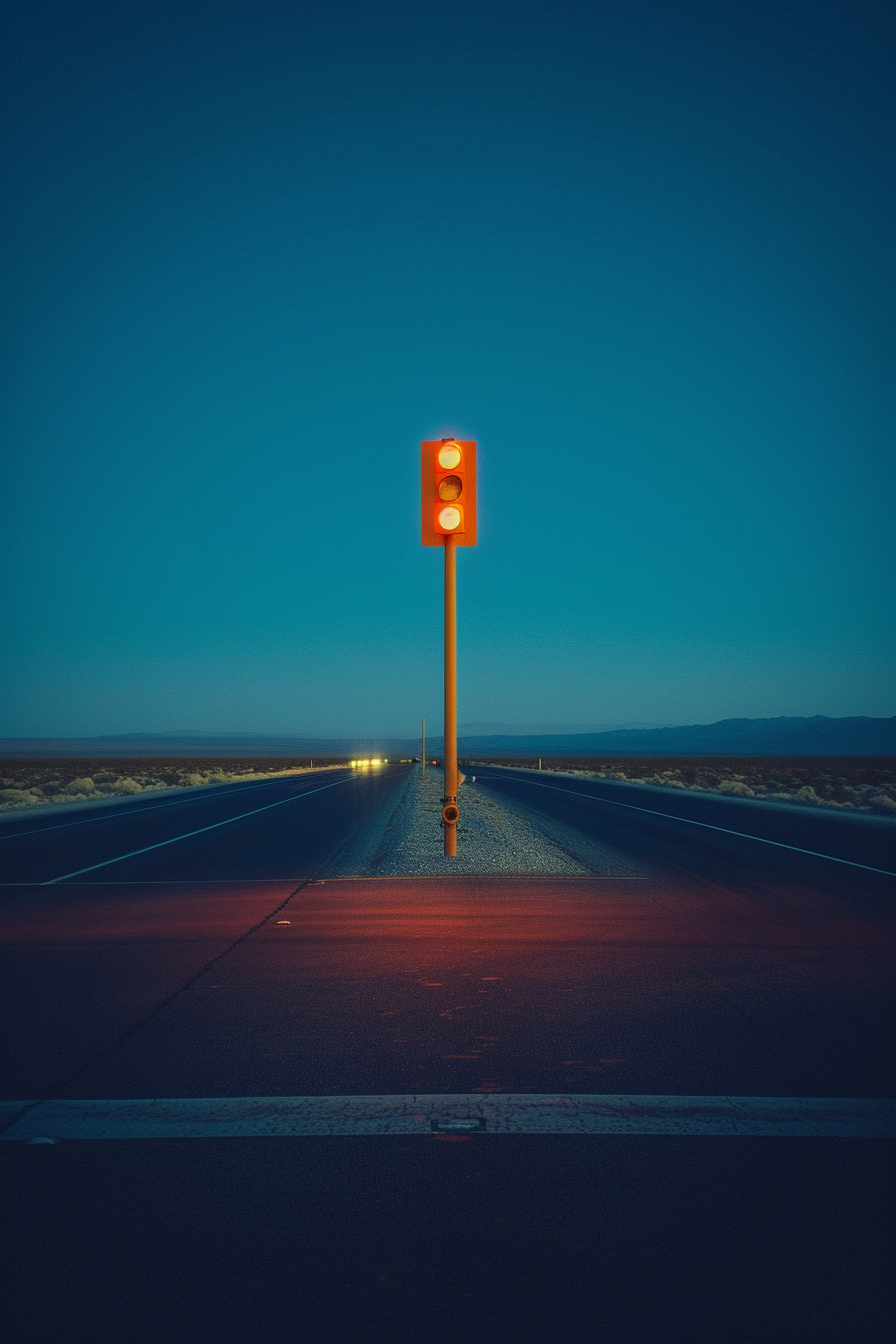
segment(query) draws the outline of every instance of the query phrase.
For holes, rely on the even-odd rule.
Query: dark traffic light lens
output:
[[[456,499],[461,495],[463,487],[462,480],[456,476],[449,476],[444,478],[439,482],[438,489],[438,495],[441,500],[447,501]]]

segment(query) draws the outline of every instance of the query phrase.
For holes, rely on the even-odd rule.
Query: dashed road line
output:
[[[53,885],[81,875],[168,845],[223,826],[270,809],[301,800],[318,792],[324,791],[352,781],[357,775],[342,780],[294,795],[276,802],[224,820],[106,860],[34,885],[39,886]]]

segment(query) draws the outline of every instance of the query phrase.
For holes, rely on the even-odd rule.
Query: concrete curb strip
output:
[[[462,1133],[497,1135],[545,1135],[891,1137],[896,1133],[896,1101],[858,1098],[709,1097],[577,1094],[489,1094],[474,1093],[365,1096],[214,1098],[3,1102],[4,1140],[30,1143],[85,1139],[149,1139],[396,1135]]]

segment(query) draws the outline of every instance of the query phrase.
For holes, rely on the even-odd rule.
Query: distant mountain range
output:
[[[477,737],[497,735],[504,736],[547,736],[589,734],[611,731],[653,729],[665,727],[670,725],[654,722],[636,722],[609,724],[565,724],[549,723],[518,725],[485,722],[462,724],[458,726],[459,737]]]
[[[459,735],[459,753],[464,756],[714,755],[896,755],[896,718],[849,717],[833,718],[818,716],[763,719],[727,719],[709,725],[630,727],[575,733],[550,731],[486,733],[469,730],[497,725],[464,725]],[[205,734],[181,732],[169,734],[136,733],[75,739],[23,738],[0,739],[0,756],[27,757],[302,756],[419,755],[420,738],[320,738],[280,735],[242,734]],[[428,749],[438,755],[442,745],[441,736],[427,736]]]
[[[494,735],[462,739],[459,745],[466,755],[475,752],[492,755],[582,755],[621,754],[658,755],[896,755],[896,717],[889,718],[812,716],[765,719],[726,719],[713,724],[614,730],[583,734],[540,734],[529,736]]]

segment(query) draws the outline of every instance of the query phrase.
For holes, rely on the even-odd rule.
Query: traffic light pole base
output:
[[[457,856],[457,824],[459,820],[459,809],[455,798],[445,797],[441,800],[443,804],[442,813],[442,824],[444,832],[444,855],[449,856]]]

